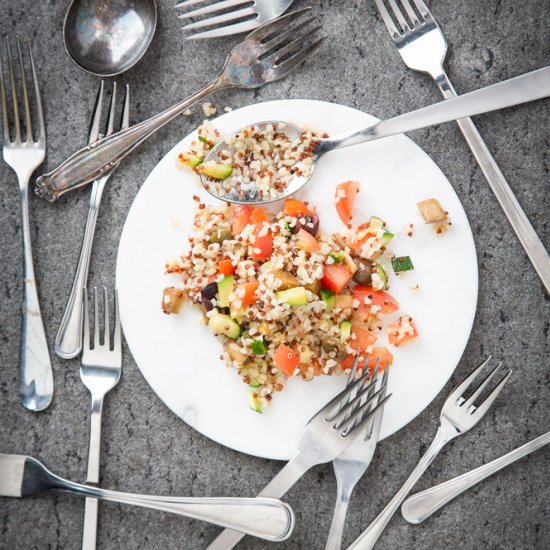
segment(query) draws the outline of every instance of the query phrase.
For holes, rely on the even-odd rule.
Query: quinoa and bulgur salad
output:
[[[205,178],[205,188],[216,196],[230,201],[240,200],[257,201],[277,199],[286,189],[293,178],[298,176],[309,177],[313,168],[313,151],[318,142],[317,134],[310,130],[303,130],[301,134],[293,139],[286,134],[284,123],[268,123],[264,125],[250,125],[231,136],[224,139],[226,146],[218,152],[215,160],[204,161],[210,150],[222,139],[219,131],[213,127],[211,122],[205,121],[198,129],[198,140],[192,143],[189,152],[179,154],[178,160],[181,164],[186,165]]]
[[[163,311],[168,314],[177,313],[185,299],[202,309],[204,322],[221,342],[221,356],[228,366],[237,370],[244,383],[249,386],[246,396],[251,409],[260,413],[284,387],[290,376],[298,376],[307,382],[320,375],[332,375],[350,371],[357,356],[368,359],[367,368],[373,368],[378,359],[383,367],[392,363],[393,357],[388,347],[376,343],[386,333],[390,345],[398,346],[414,339],[419,334],[410,315],[398,315],[399,304],[387,291],[391,257],[387,247],[393,236],[381,219],[376,216],[355,228],[351,225],[351,210],[360,185],[356,182],[346,182],[337,186],[335,197],[336,208],[346,227],[341,234],[325,232],[314,205],[294,199],[287,199],[281,212],[271,213],[260,207],[228,204],[224,209],[217,209],[203,203],[196,196],[197,209],[188,251],[166,265],[166,273],[179,275],[179,284],[165,289],[162,300]]]

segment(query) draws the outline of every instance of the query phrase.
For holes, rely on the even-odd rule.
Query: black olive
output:
[[[212,310],[214,306],[211,301],[216,295],[218,291],[218,287],[217,283],[213,282],[206,285],[201,291],[201,301],[207,312],[208,311]]]
[[[357,266],[357,269],[353,276],[353,281],[360,285],[370,285],[372,281],[372,262],[368,260],[361,258],[356,257],[354,260]]]
[[[315,237],[319,230],[319,217],[315,214],[307,214],[296,218],[296,224],[293,229],[293,233],[297,234],[301,228]]]

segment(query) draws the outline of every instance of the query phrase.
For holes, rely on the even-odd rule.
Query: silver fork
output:
[[[354,542],[348,549],[359,549],[364,550],[373,548],[388,523],[407,495],[441,450],[448,442],[472,429],[485,415],[511,375],[511,370],[506,374],[481,403],[476,405],[481,394],[503,363],[500,363],[492,370],[472,393],[465,397],[475,379],[489,362],[491,358],[490,356],[482,363],[453,390],[445,402],[441,411],[439,428],[432,443],[416,467],[400,489],[384,509],[370,525]]]
[[[284,77],[301,65],[321,44],[326,36],[319,32],[321,28],[309,7],[287,14],[258,28],[232,49],[220,74],[210,83],[188,98],[145,121],[105,138],[95,145],[84,148],[74,154],[53,171],[38,178],[35,191],[38,195],[47,200],[54,201],[62,194],[75,188],[89,183],[109,170],[129,154],[156,131],[175,118],[196,102],[218,90],[231,88],[254,89]]]
[[[22,101],[17,95],[14,70],[8,37],[6,43],[9,77],[9,85],[4,83],[4,71],[0,54],[0,87],[2,107],[3,135],[3,159],[15,172],[18,178],[24,257],[24,279],[23,312],[19,359],[19,391],[23,406],[29,410],[40,411],[49,406],[53,396],[53,375],[46,337],[40,309],[33,263],[28,206],[28,184],[33,171],[44,162],[46,143],[45,127],[40,94],[30,43],[27,45],[32,76],[35,107],[36,141],[33,135],[33,126],[24,66],[20,43],[18,36],[16,40],[19,65],[21,86],[23,93]],[[13,139],[10,135],[10,120],[8,113],[7,87],[11,88]],[[18,103],[23,105],[24,115],[24,140],[20,119]]]
[[[101,177],[94,181],[89,203],[89,208],[80,255],[71,290],[65,310],[54,343],[54,348],[57,355],[65,359],[76,357],[82,349],[83,290],[87,283],[91,253],[98,214],[103,192],[107,182],[118,165],[116,165]],[[117,84],[114,81],[107,119],[105,133],[100,133],[100,129],[104,94],[104,84],[102,80],[98,93],[92,117],[88,143],[94,144],[104,137],[113,134],[116,106]],[[127,84],[123,102],[120,129],[125,129],[129,127],[129,88]]]
[[[443,67],[448,47],[445,36],[423,0],[412,0],[415,10],[409,0],[375,0],[378,9],[406,65],[411,69],[429,74],[436,82],[444,97],[449,98],[457,95]],[[546,289],[550,294],[550,257],[478,131],[470,118],[456,120],[466,140],[490,186]],[[392,14],[385,6],[389,4]]]
[[[206,15],[210,17],[186,25],[181,29],[189,31],[222,24],[223,25],[213,29],[188,36],[187,39],[200,39],[215,38],[250,31],[282,15],[290,6],[294,0],[254,0],[250,6],[250,0],[221,0],[201,8],[193,10],[178,16],[179,19],[185,19],[201,17]],[[174,8],[187,8],[200,4],[204,4],[205,0],[187,0],[177,4]],[[229,12],[227,8],[233,8]]]
[[[331,461],[344,451],[359,437],[364,435],[364,429],[370,420],[392,395],[382,396],[385,392],[387,379],[383,380],[374,377],[368,382],[367,360],[363,368],[361,377],[347,387],[316,414],[305,426],[300,439],[298,451],[283,468],[257,496],[280,498],[313,466]],[[209,546],[207,550],[227,550],[234,547],[244,535],[226,528]],[[357,371],[359,357],[357,357],[352,371]]]
[[[122,360],[121,333],[117,291],[114,292],[114,316],[113,345],[111,349],[109,309],[107,291],[104,287],[104,316],[103,331],[101,335],[97,289],[94,287],[94,332],[93,345],[91,344],[88,299],[86,287],[83,292],[84,306],[83,339],[83,348],[81,360],[80,376],[83,383],[90,392],[92,401],[91,407],[89,447],[86,484],[95,484],[99,482],[102,410],[105,395],[118,384],[121,374]],[[93,498],[86,498],[82,550],[95,550],[96,544],[98,501]]]
[[[383,415],[383,407],[380,407],[373,416],[365,431],[365,437],[359,437],[346,450],[333,460],[333,467],[337,482],[337,494],[334,512],[325,550],[340,550],[342,543],[343,533],[347,511],[351,495],[355,486],[367,470],[373,457],[378,441],[379,433]],[[382,385],[384,389],[381,398],[385,397],[389,368],[387,364],[383,374]],[[374,369],[373,377],[378,376],[378,369]],[[348,383],[352,380],[354,373],[352,369]]]

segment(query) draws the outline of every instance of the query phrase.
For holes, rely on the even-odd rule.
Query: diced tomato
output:
[[[249,282],[237,285],[235,292],[237,296],[241,301],[243,306],[247,306],[253,304],[256,300],[255,294],[259,284],[258,282]]]
[[[352,369],[356,359],[357,355],[355,354],[348,354],[346,358],[340,361],[341,366],[344,371]],[[366,359],[361,355],[358,362],[358,366],[357,370],[360,371]]]
[[[389,342],[397,347],[403,344],[410,342],[418,336],[418,331],[411,317],[406,316],[402,316],[398,323],[388,326],[386,331],[388,335]],[[409,326],[411,330],[402,330],[405,324]]]
[[[234,210],[232,228],[232,234],[237,235],[241,233],[247,225],[251,223],[251,217],[253,210],[252,206],[245,205],[235,205]]]
[[[298,246],[307,252],[314,252],[318,251],[320,247],[318,242],[316,238],[302,228],[301,227],[297,234],[297,240]]]
[[[371,300],[370,304],[380,307],[383,314],[390,314],[398,310],[400,306],[397,300],[388,293],[384,291],[375,291],[372,287],[363,285],[354,286],[353,293],[353,297],[359,301],[361,305],[365,303],[365,298],[369,298]]]
[[[321,282],[323,287],[337,294],[348,284],[352,277],[352,274],[346,266],[341,264],[334,264],[330,265],[326,265],[324,269],[323,276]]]
[[[272,234],[268,233],[265,235],[260,237],[256,236],[256,239],[252,246],[252,252],[251,256],[253,260],[262,261],[267,259],[271,256],[273,248],[273,239]]]
[[[286,215],[297,217],[312,213],[308,207],[307,203],[294,199],[287,199],[284,204],[283,213]]]
[[[261,224],[264,222],[270,221],[269,220],[268,216],[264,208],[260,207],[255,207],[257,208],[253,208],[251,215],[251,222],[255,224]]]
[[[231,275],[235,273],[236,267],[237,266],[233,265],[232,260],[229,259],[225,259],[218,262],[218,269],[221,274],[225,276],[227,276]]]
[[[352,332],[355,336],[355,338],[352,337],[350,344],[353,349],[358,350],[364,351],[365,350],[376,342],[377,338],[376,334],[372,331],[362,327],[352,324]]]
[[[391,366],[393,362],[393,356],[389,350],[385,347],[378,347],[373,349],[371,353],[369,354],[368,369],[372,371],[375,367],[377,360],[379,360],[380,364],[379,371],[382,372],[387,366]]]
[[[349,224],[352,217],[352,213],[356,200],[356,196],[360,189],[360,184],[355,181],[347,181],[337,185],[335,193],[335,204],[338,215],[346,226]]]
[[[278,368],[290,377],[293,373],[298,364],[299,360],[298,355],[289,347],[284,344],[280,344],[275,353],[274,357],[274,361]]]

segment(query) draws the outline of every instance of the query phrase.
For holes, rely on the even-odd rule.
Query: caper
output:
[[[211,243],[220,243],[224,241],[232,238],[231,230],[226,227],[221,227],[215,229],[212,234],[209,241]]]

